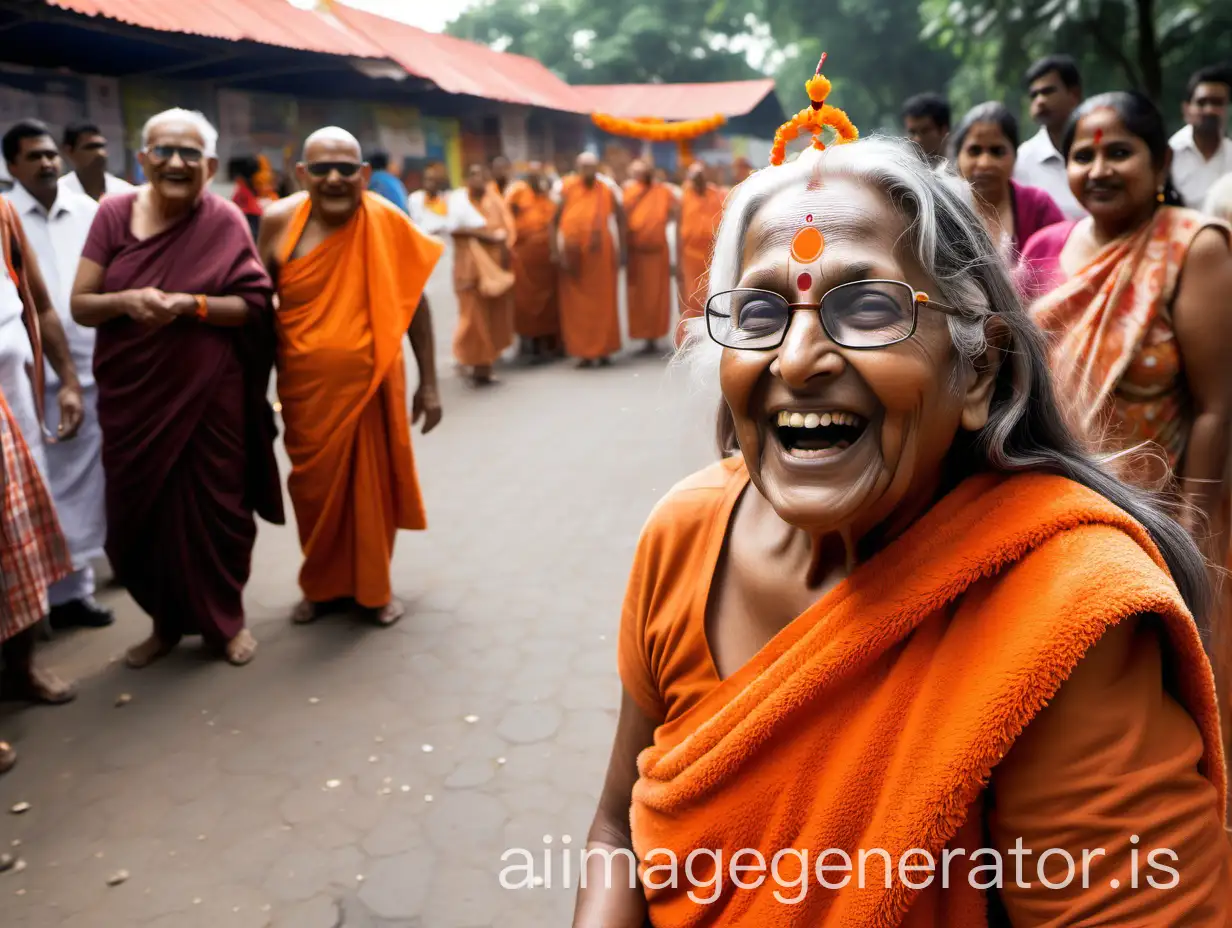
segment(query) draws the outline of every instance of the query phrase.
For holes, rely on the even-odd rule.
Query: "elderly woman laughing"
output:
[[[1228,923],[1231,853],[1222,818],[1226,785],[1211,671],[1199,630],[1209,598],[1201,555],[1182,527],[1087,456],[1058,413],[1044,348],[980,219],[915,153],[893,141],[865,140],[835,146],[759,172],[732,191],[717,238],[705,317],[695,321],[684,353],[721,385],[721,461],[681,482],[653,509],[637,547],[622,618],[618,658],[624,694],[610,765],[589,840],[574,925],[589,928],[748,926],[1216,925]]]

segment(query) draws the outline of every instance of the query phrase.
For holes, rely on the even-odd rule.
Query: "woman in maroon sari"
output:
[[[85,248],[73,293],[72,310],[77,323],[97,327],[95,366],[106,478],[107,553],[119,580],[155,622],[151,637],[128,652],[128,664],[141,668],[169,652],[184,635],[199,634],[236,665],[249,662],[257,644],[246,628],[241,593],[248,578],[256,532],[254,513],[278,525],[284,521],[278,472],[273,450],[274,420],[266,395],[272,363],[271,283],[259,259],[243,216],[235,206],[204,189],[217,167],[215,130],[198,114],[175,110],[154,117],[145,127],[140,160],[150,182],[133,192],[108,197],[101,205]]]

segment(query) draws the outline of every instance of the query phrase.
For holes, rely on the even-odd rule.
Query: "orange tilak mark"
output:
[[[791,246],[791,255],[798,263],[809,264],[817,260],[824,250],[824,238],[819,230],[811,226],[807,226],[798,230],[793,238]]]

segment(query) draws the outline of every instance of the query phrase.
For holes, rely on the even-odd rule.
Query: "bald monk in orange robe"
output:
[[[683,189],[677,233],[678,283],[681,302],[681,322],[703,314],[708,284],[707,270],[714,239],[720,222],[724,198],[723,191],[706,180],[705,166],[698,161],[690,166]],[[676,338],[678,346],[683,335],[683,327],[678,324]]]
[[[410,439],[402,340],[408,333],[421,377],[411,422],[423,417],[426,434],[441,418],[434,363],[431,318],[422,290],[443,250],[442,243],[421,233],[403,212],[366,189],[370,170],[353,135],[331,126],[308,137],[297,173],[305,191],[272,205],[263,216],[258,245],[278,289],[279,306],[276,313],[278,390],[285,427],[285,446],[293,466],[288,485],[305,557],[299,580],[305,598],[291,617],[305,623],[343,603],[357,606],[385,626],[402,616],[404,606],[391,594],[390,563],[397,529],[426,529],[426,519]]]
[[[516,240],[514,222],[502,197],[479,163],[468,168],[465,196],[459,190],[450,197],[450,228],[456,244],[453,272],[459,314],[453,342],[454,359],[464,368],[469,368],[472,381],[477,387],[496,384],[492,369],[498,358],[513,343],[513,273],[509,270],[510,258],[509,248]]]
[[[624,213],[614,191],[597,176],[598,161],[593,154],[583,153],[577,157],[577,173],[565,179],[553,224],[552,244],[555,262],[560,269],[559,288],[562,333],[566,354],[579,359],[578,367],[605,366],[622,345],[617,298],[618,268],[626,264],[626,230]],[[614,243],[609,228],[609,219],[616,218],[618,242]]]
[[[624,192],[629,252],[627,269],[628,325],[630,338],[646,340],[642,354],[654,354],[658,352],[657,340],[668,335],[671,316],[671,294],[672,262],[667,233],[668,222],[678,222],[678,203],[671,188],[655,180],[654,173],[645,161],[637,160],[630,165],[631,180],[625,185]]]
[[[560,333],[560,325],[557,295],[556,267],[552,263],[552,225],[557,203],[551,198],[541,162],[530,162],[526,177],[511,184],[506,194],[506,201],[513,216],[516,229],[516,241],[512,248],[512,266],[515,274],[514,295],[514,327],[518,336],[524,340],[525,353],[535,361],[544,360],[555,352]]]

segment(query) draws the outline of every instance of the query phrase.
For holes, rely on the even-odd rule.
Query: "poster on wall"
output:
[[[389,156],[392,170],[399,173],[407,161],[424,159],[427,152],[427,141],[418,110],[404,107],[377,106],[372,109],[376,128],[377,146]]]

